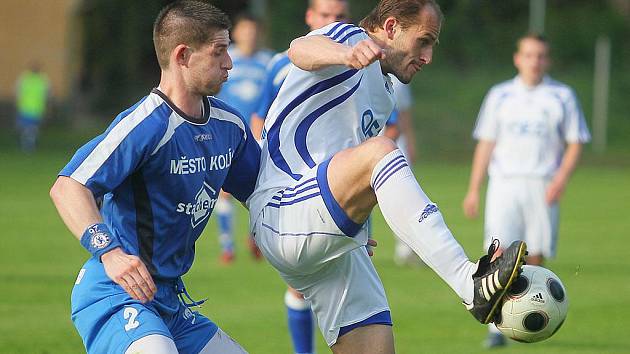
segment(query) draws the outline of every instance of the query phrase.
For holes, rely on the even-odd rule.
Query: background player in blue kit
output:
[[[249,200],[251,228],[255,231],[256,241],[263,254],[289,285],[301,292],[312,307],[325,340],[334,353],[394,353],[394,346],[391,317],[384,289],[365,248],[370,242],[365,221],[377,203],[390,227],[404,241],[456,292],[473,316],[483,324],[491,321],[503,295],[515,278],[523,262],[526,249],[525,242],[515,242],[499,257],[492,261],[497,245],[493,245],[477,263],[471,262],[446,226],[438,208],[423,192],[402,154],[390,139],[378,136],[395,106],[389,73],[393,74],[405,84],[424,66],[429,63],[441,29],[442,12],[433,0],[382,0],[361,23],[362,28],[350,24],[334,23],[292,41],[289,56],[293,64],[265,121],[261,167],[255,191]]]
[[[89,353],[245,353],[243,349],[209,319],[190,308],[200,303],[192,300],[185,288],[181,277],[189,270],[193,262],[195,242],[201,234],[215,205],[221,187],[243,203],[252,193],[259,165],[260,150],[237,110],[212,97],[226,80],[232,64],[228,51],[230,22],[225,14],[212,5],[196,1],[180,1],[166,6],[157,17],[152,34],[161,72],[160,84],[136,104],[119,114],[106,131],[80,148],[61,172],[50,193],[60,215],[71,232],[92,255],[82,268],[76,280],[71,299],[72,319]],[[94,199],[103,197],[103,205],[99,212]]]
[[[233,67],[230,71],[228,80],[222,87],[217,97],[233,106],[239,111],[249,124],[249,120],[259,103],[266,74],[266,67],[273,54],[270,50],[259,48],[259,39],[261,31],[261,25],[258,19],[248,14],[241,14],[235,19],[232,34],[233,44],[228,51],[233,62]],[[215,209],[219,228],[219,241],[221,248],[220,262],[228,264],[234,260],[235,254],[233,228],[233,208],[228,193],[221,192]],[[259,259],[261,256],[253,244],[253,239],[249,238],[248,242],[255,258]]]
[[[287,322],[295,354],[305,354],[314,353],[315,348],[314,339],[314,323],[310,306],[304,299],[303,295],[289,286],[284,296],[284,302],[287,309]],[[252,115],[250,124],[253,134],[257,139],[261,139],[265,118],[283,83],[292,65],[286,51],[275,55],[268,65],[266,78],[264,83],[259,105],[256,111]],[[305,16],[305,22],[311,31],[325,26],[337,21],[346,21],[349,17],[349,6],[346,0],[309,0]]]

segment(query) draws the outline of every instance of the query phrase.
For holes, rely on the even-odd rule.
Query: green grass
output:
[[[47,194],[57,172],[71,156],[72,150],[85,136],[69,138],[69,134],[58,134],[44,141],[42,150],[28,157],[17,152],[6,137],[0,145],[0,278],[3,294],[0,300],[0,353],[82,353],[84,348],[69,318],[69,297],[76,274],[87,254],[61,223]],[[564,281],[570,298],[570,312],[566,323],[553,339],[537,344],[513,344],[502,353],[621,353],[630,351],[628,295],[630,291],[627,239],[630,234],[628,211],[630,192],[630,166],[620,167],[594,156],[579,168],[562,201],[561,234],[558,258],[548,264]],[[219,266],[215,222],[211,221],[198,245],[196,262],[186,279],[190,293],[197,298],[210,297],[201,312],[213,319],[252,353],[290,353],[283,301],[284,286],[276,272],[267,264],[253,262],[246,252],[244,242],[246,215],[242,210],[238,216],[238,251],[236,264],[228,267]],[[398,268],[392,262],[393,238],[377,211],[374,232],[379,243],[374,261],[387,290],[395,323],[394,329],[398,353],[483,353],[480,344],[486,332],[464,309],[455,295],[432,271],[425,269]],[[482,222],[465,220],[460,208],[467,181],[468,163],[441,161],[434,159],[418,164],[416,171],[425,190],[439,205],[451,229],[473,259],[481,254]],[[319,334],[318,353],[328,352]],[[66,143],[52,143],[64,138]],[[458,160],[467,161],[469,155]]]

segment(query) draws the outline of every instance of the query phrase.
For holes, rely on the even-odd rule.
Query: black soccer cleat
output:
[[[477,320],[484,324],[492,322],[496,312],[500,307],[501,300],[520,272],[522,266],[525,262],[526,248],[526,243],[522,241],[515,241],[504,251],[502,255],[491,261],[492,257],[499,246],[499,241],[494,239],[488,250],[488,254],[480,258],[478,262],[478,270],[473,274],[474,288],[474,296],[472,304],[465,304],[466,307]]]

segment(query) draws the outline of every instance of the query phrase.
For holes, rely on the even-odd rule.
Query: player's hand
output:
[[[366,39],[359,42],[349,49],[345,56],[345,65],[354,69],[362,69],[368,66],[378,60],[385,58],[385,54],[382,48],[370,39]]]
[[[560,177],[556,176],[547,187],[545,199],[547,204],[550,205],[558,201],[561,197],[563,193],[566,186],[566,180]]]
[[[131,297],[144,303],[152,301],[157,290],[155,284],[144,263],[136,256],[127,254],[120,248],[115,248],[101,256],[102,263],[109,278],[122,287]]]
[[[378,245],[376,240],[372,239],[368,239],[366,247],[367,252],[370,257],[371,257],[374,255],[373,248],[377,246]]]
[[[466,196],[462,203],[463,212],[466,217],[472,219],[478,217],[479,201],[479,194],[473,191],[469,191]]]

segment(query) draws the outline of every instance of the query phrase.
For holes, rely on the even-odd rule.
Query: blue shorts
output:
[[[176,289],[176,282],[161,283],[156,281],[157,292],[153,301],[144,304],[132,298],[117,284],[112,281],[105,273],[103,266],[98,260],[92,258],[85,263],[78,276],[73,289],[71,298],[72,320],[80,335],[88,353],[124,353],[131,343],[150,334],[161,334],[172,339],[180,353],[198,353],[217,332],[217,325],[206,317],[190,309],[180,302]]]

